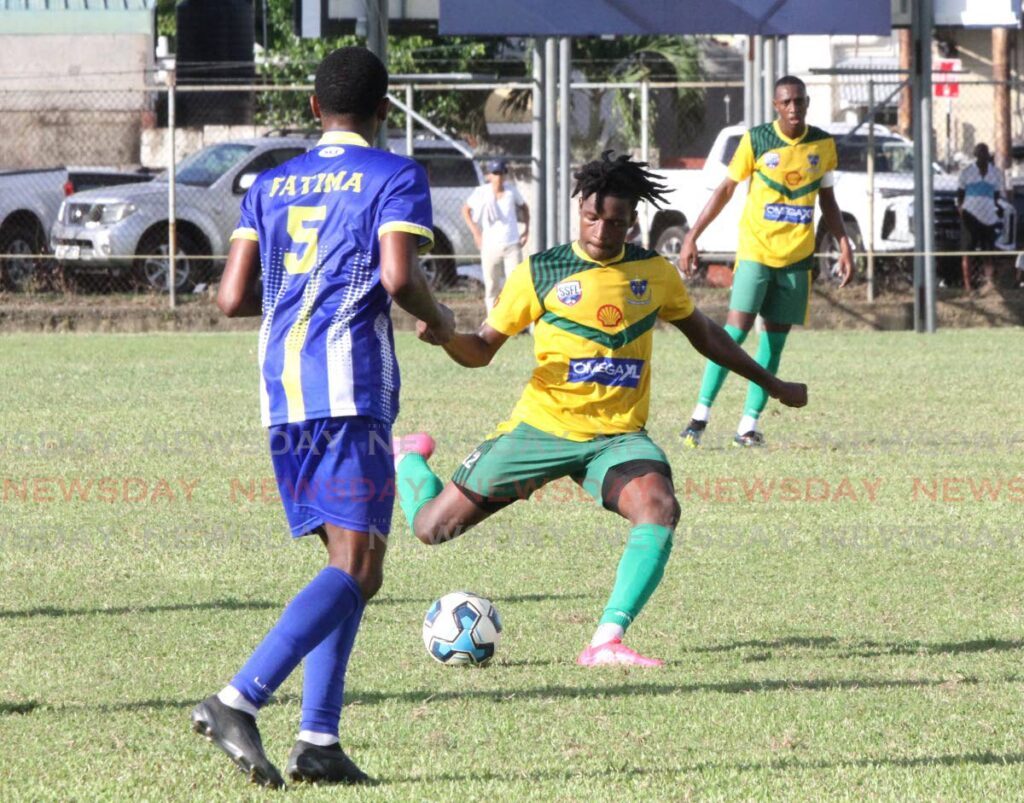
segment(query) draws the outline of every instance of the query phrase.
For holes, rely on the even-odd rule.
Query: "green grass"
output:
[[[726,384],[703,450],[684,453],[676,436],[696,395],[702,364],[675,332],[658,332],[650,432],[671,456],[684,515],[664,583],[629,635],[633,644],[670,662],[662,671],[586,671],[573,665],[605,600],[627,529],[620,519],[578,499],[567,485],[505,511],[460,540],[435,548],[420,546],[397,516],[384,590],[367,611],[350,669],[342,740],[356,760],[384,783],[370,790],[297,789],[302,799],[706,799],[1019,798],[1024,774],[1024,560],[1024,427],[1020,329],[913,334],[798,332],[786,349],[784,376],[809,381],[811,404],[801,412],[769,407],[764,451],[727,449],[745,389],[734,377]],[[231,492],[271,476],[257,414],[254,334],[135,336],[11,336],[0,339],[0,452],[6,484],[0,527],[0,799],[235,799],[263,797],[214,749],[187,729],[190,706],[227,681],[287,601],[322,564],[319,545],[289,540],[277,502]],[[531,370],[529,339],[512,339],[488,370],[463,370],[404,334],[398,338],[405,385],[399,431],[426,428],[439,437],[436,467],[445,477],[508,411]],[[420,641],[420,620],[430,600],[461,586],[494,598],[507,627],[497,660],[483,671],[445,668],[429,660]],[[260,718],[269,754],[282,764],[298,725],[300,678],[292,677]],[[59,482],[121,481],[118,498],[65,499]],[[790,481],[747,502],[742,482]],[[152,498],[162,478],[175,497]]]

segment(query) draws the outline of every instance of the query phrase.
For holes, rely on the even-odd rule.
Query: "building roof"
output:
[[[85,34],[116,34],[121,33],[154,34],[156,0],[0,0],[0,35]]]
[[[900,71],[897,57],[876,56],[852,58],[841,61],[837,64],[837,70],[849,70],[847,74],[839,73],[839,84],[841,108],[846,109],[859,106],[868,106],[870,96],[869,82],[873,83],[874,102],[880,107],[898,107],[899,99],[898,91],[908,77]]]

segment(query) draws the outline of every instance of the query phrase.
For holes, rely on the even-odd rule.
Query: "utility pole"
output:
[[[1009,33],[1007,28],[992,28],[993,78],[995,82],[994,91],[994,162],[1000,169],[1005,170],[1011,165],[1011,128],[1009,78]]]
[[[898,110],[897,127],[900,134],[909,138],[912,132],[913,106],[912,93],[909,81],[900,92]],[[913,42],[911,29],[902,27],[899,31],[899,68],[904,76],[909,76],[912,63]]]
[[[389,0],[366,0],[367,22],[367,48],[379,58],[387,66],[388,60]],[[376,146],[384,151],[388,149],[388,135],[386,123],[379,128]]]

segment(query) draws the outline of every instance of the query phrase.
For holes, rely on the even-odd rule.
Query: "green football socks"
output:
[[[440,494],[443,488],[443,482],[429,467],[425,458],[419,454],[408,453],[399,461],[396,470],[396,487],[400,506],[411,528],[413,528],[416,515],[422,507]]]
[[[672,548],[672,528],[654,524],[640,524],[632,529],[623,555],[620,561],[613,589],[599,624],[617,624],[625,630],[638,615],[660,582]]]
[[[773,375],[777,374],[788,332],[777,332],[763,331],[760,336],[758,348],[754,360]],[[744,415],[757,419],[766,406],[769,397],[766,391],[758,384],[750,381],[744,408]]]
[[[710,407],[716,398],[730,370],[709,360],[706,365],[699,396],[699,404]],[[727,323],[723,328],[737,344],[742,345],[749,333]]]

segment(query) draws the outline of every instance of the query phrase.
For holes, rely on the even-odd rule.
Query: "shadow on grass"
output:
[[[214,601],[157,605],[133,606],[123,606],[107,608],[72,608],[42,607],[19,610],[0,610],[0,619],[13,619],[39,617],[54,617],[85,616],[98,614],[105,615],[117,615],[182,611],[221,610],[261,610],[284,607],[284,601],[248,600],[240,600],[228,598]]]
[[[949,655],[1011,651],[1024,649],[1024,639],[981,639],[959,642],[943,642],[933,643],[917,641],[895,642],[881,642],[868,640],[857,642],[843,641],[831,636],[808,636],[804,637],[788,637],[772,640],[751,640],[687,649],[692,653],[712,653],[746,649],[762,651],[797,649],[835,650],[834,657],[842,658],[875,657],[890,655]]]
[[[0,702],[0,716],[26,714],[31,712],[40,706],[39,702],[32,700],[28,700],[17,702]]]
[[[396,692],[354,691],[346,696],[346,704],[373,704],[396,701],[416,703],[479,699],[495,702],[511,702],[529,699],[623,697],[641,697],[704,693],[741,694],[764,692],[817,692],[936,687],[948,683],[948,679],[901,679],[887,680],[850,678],[846,679],[799,680],[773,679],[711,683],[679,684],[626,683],[606,686],[549,686],[512,690],[465,690],[449,691],[427,690]],[[957,684],[970,685],[979,682],[973,678],[958,678]]]
[[[971,765],[1001,765],[1006,766],[1024,764],[1024,754],[983,752],[902,758],[868,758],[821,762],[784,758],[774,761],[753,763],[743,762],[712,762],[689,765],[650,768],[638,767],[609,768],[591,771],[575,768],[497,772],[475,771],[470,774],[451,773],[406,775],[380,778],[382,785],[412,783],[485,781],[530,782],[607,778],[623,779],[637,777],[674,776],[712,771],[728,771],[829,770],[877,767],[881,768],[956,767]]]
[[[533,593],[535,594],[503,595],[494,595],[489,598],[495,603],[542,602],[552,600],[588,599],[593,595],[581,593],[549,594]],[[426,597],[375,597],[369,605],[408,604],[428,604],[433,601]]]

